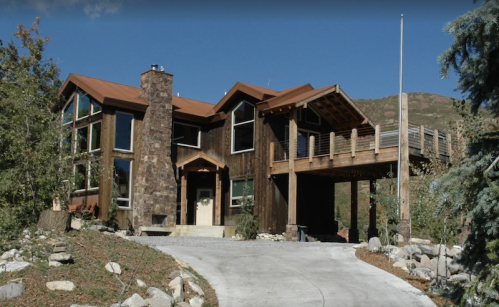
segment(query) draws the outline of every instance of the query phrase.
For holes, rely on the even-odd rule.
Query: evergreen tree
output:
[[[5,240],[15,235],[16,231],[37,221],[40,211],[50,207],[54,198],[59,197],[63,200],[64,180],[69,179],[70,159],[63,159],[60,154],[61,148],[60,140],[66,136],[62,128],[60,116],[52,112],[59,101],[57,93],[60,86],[59,71],[52,59],[44,60],[43,53],[49,39],[40,36],[38,32],[39,17],[30,28],[18,25],[18,31],[13,35],[22,42],[20,48],[12,41],[5,46],[0,42],[0,240]]]
[[[459,87],[471,107],[471,113],[461,112],[466,126],[475,128],[466,130],[469,144],[467,151],[468,158],[463,160],[458,167],[452,168],[449,173],[433,182],[431,190],[437,199],[438,211],[462,212],[467,213],[471,221],[470,233],[466,240],[461,261],[469,269],[474,268],[473,273],[479,276],[467,289],[461,302],[468,305],[472,302],[482,305],[499,305],[499,268],[498,264],[499,228],[499,174],[497,166],[493,163],[499,155],[499,135],[496,128],[485,132],[480,126],[483,122],[477,122],[476,114],[480,106],[489,109],[496,118],[499,114],[499,28],[497,22],[499,18],[499,0],[485,0],[481,6],[457,18],[452,22],[446,25],[445,29],[455,38],[451,47],[441,55],[440,60],[442,76],[446,76],[452,67],[459,75]]]

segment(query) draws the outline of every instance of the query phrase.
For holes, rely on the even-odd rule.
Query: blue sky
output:
[[[140,74],[155,63],[174,75],[174,92],[188,98],[217,103],[237,80],[279,90],[309,82],[316,88],[337,83],[353,98],[378,98],[398,93],[400,29],[400,13],[405,15],[404,60],[404,92],[422,91],[460,98],[461,94],[454,91],[458,79],[454,76],[441,80],[437,58],[452,42],[452,38],[442,30],[446,22],[478,6],[471,0],[427,0],[347,1],[283,1],[223,1],[192,0],[184,1],[97,0],[28,0],[24,1],[0,0],[0,39],[6,43],[12,38],[18,24],[30,25],[37,16],[41,16],[40,32],[51,39],[45,54],[54,58],[61,70],[61,79],[65,79],[69,73],[76,73],[139,87]]]

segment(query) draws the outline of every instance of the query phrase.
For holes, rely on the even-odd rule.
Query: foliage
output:
[[[18,30],[14,35],[21,43],[20,48],[12,41],[5,46],[0,42],[0,238],[9,240],[14,237],[18,231],[36,221],[40,212],[50,207],[54,198],[58,197],[63,205],[66,200],[63,181],[69,179],[71,162],[67,159],[61,159],[59,141],[67,133],[62,129],[60,117],[51,111],[58,100],[57,92],[60,85],[59,70],[51,59],[47,60],[42,56],[49,39],[40,36],[38,32],[39,17],[30,28],[19,25]]]
[[[254,201],[253,197],[248,195],[250,188],[247,182],[248,180],[248,176],[244,185],[242,198],[237,202],[241,207],[241,213],[237,217],[237,224],[235,229],[236,233],[242,236],[246,240],[251,239],[255,239],[258,233],[259,224],[256,217],[253,214],[254,205]]]
[[[118,214],[119,207],[118,202],[118,197],[120,197],[119,188],[117,182],[117,180],[113,180],[111,198],[112,198],[108,213],[107,214],[107,221],[106,223],[108,227],[111,227],[116,230],[119,228],[119,223],[117,219],[116,218]]]
[[[446,24],[444,30],[455,37],[453,43],[439,58],[442,77],[447,77],[449,73],[449,69],[454,69],[459,76],[459,84],[458,89],[465,93],[475,112],[484,105],[490,109],[496,116],[499,115],[499,80],[497,77],[499,74],[499,26],[497,22],[499,14],[499,1],[495,0],[485,0],[481,6],[458,17],[453,21]]]
[[[499,172],[493,163],[499,155],[499,134],[493,125],[488,127],[487,131],[469,129],[467,158],[446,174],[432,183],[431,190],[436,199],[438,212],[465,213],[471,221],[469,234],[464,245],[461,261],[468,269],[472,269],[478,277],[471,286],[463,290],[461,304],[479,300],[481,305],[499,305],[497,280],[499,276],[497,268],[499,227]],[[472,113],[463,112],[465,123],[471,126],[482,123],[473,118],[479,107],[484,106],[492,112],[496,118],[499,114],[499,80],[497,76],[499,72],[499,30],[497,22],[499,15],[499,0],[486,0],[480,7],[468,12],[446,25],[446,30],[455,37],[452,46],[440,56],[440,60],[442,76],[447,76],[449,69],[453,68],[459,75],[459,89],[465,94],[465,98],[470,102]]]
[[[384,183],[376,182],[375,189],[376,193],[370,195],[379,206],[378,213],[378,220],[382,227],[380,238],[386,245],[391,244],[397,245],[395,238],[397,231],[397,226],[399,222],[399,202],[396,193],[396,182],[393,178],[394,174],[390,172]]]

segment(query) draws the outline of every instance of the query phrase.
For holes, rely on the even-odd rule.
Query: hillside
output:
[[[424,125],[440,131],[449,131],[449,123],[454,123],[459,119],[459,115],[455,112],[451,98],[435,94],[420,92],[408,93],[409,113],[409,123],[417,125]],[[360,99],[354,100],[357,104],[374,123],[382,125],[389,124],[398,124],[398,109],[399,95],[390,96],[376,99]]]

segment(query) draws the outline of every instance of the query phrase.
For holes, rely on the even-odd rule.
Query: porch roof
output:
[[[189,157],[176,163],[177,168],[182,168],[187,165],[199,159],[205,160],[206,161],[222,169],[225,168],[226,165],[218,160],[208,155],[201,151],[202,152],[200,152]]]

